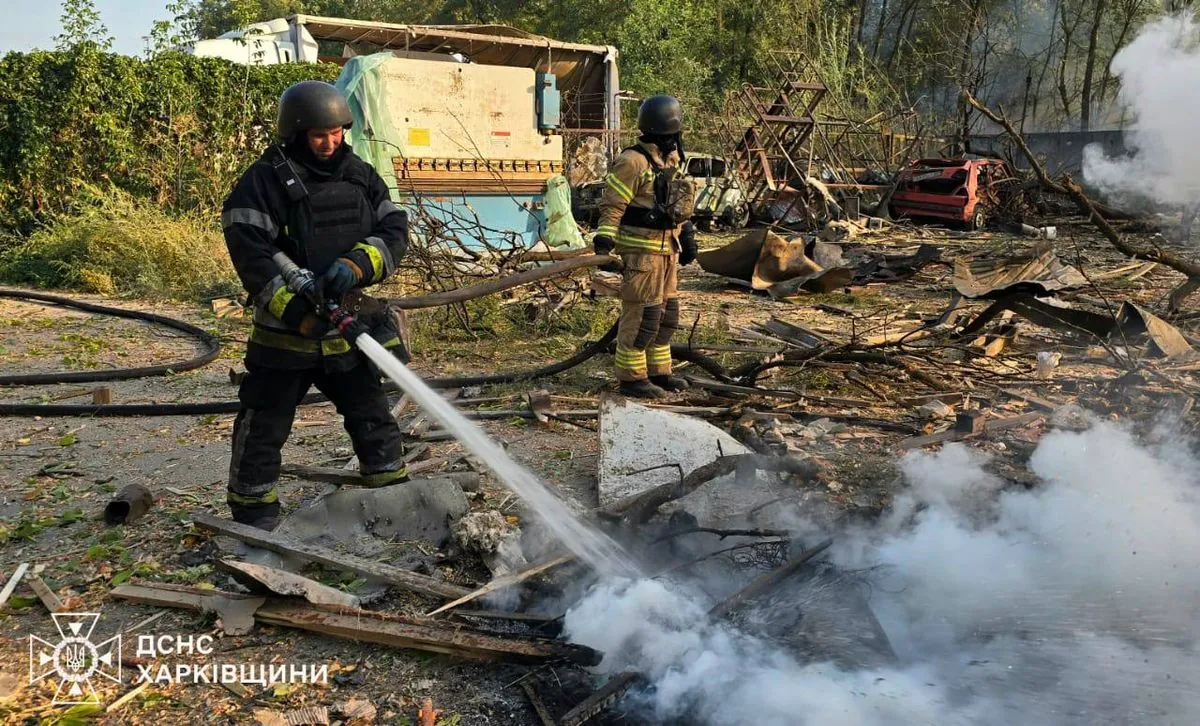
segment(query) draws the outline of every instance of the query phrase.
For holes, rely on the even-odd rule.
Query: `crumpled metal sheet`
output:
[[[754,290],[765,290],[780,282],[803,276],[810,276],[822,271],[822,268],[805,254],[805,242],[801,239],[787,240],[771,232],[766,231],[750,281]]]
[[[1052,292],[1086,284],[1087,280],[1078,270],[1062,264],[1055,253],[1052,243],[1044,241],[1038,244],[1031,253],[1007,257],[989,257],[969,259],[963,255],[955,259],[953,285],[960,294],[968,298],[993,298],[1010,292],[1026,292],[1044,296]]]
[[[1040,299],[1029,293],[1017,292],[1004,295],[980,314],[962,330],[961,336],[966,337],[977,334],[985,325],[1005,310],[1011,310],[1038,325],[1068,332],[1088,334],[1122,344],[1147,340],[1158,354],[1169,359],[1185,358],[1193,354],[1193,347],[1177,328],[1151,313],[1128,301],[1123,302],[1115,318],[1110,315],[1057,305]]]
[[[724,247],[702,253],[697,258],[702,268],[708,272],[749,282],[754,290],[768,290],[773,297],[787,296],[803,289],[815,292],[826,292],[849,283],[851,272],[845,268],[824,269],[805,254],[805,241],[800,238],[790,241],[766,229],[756,229]],[[822,250],[822,254],[837,259],[827,250]]]
[[[1124,336],[1131,337],[1145,334],[1159,354],[1169,359],[1185,358],[1193,353],[1193,347],[1177,328],[1133,303],[1125,301],[1117,315],[1116,327]]]

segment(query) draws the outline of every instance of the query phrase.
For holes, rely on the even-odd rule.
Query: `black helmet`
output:
[[[277,119],[277,133],[284,143],[292,142],[298,133],[312,129],[341,127],[347,129],[352,126],[352,117],[347,99],[341,91],[329,83],[318,81],[304,81],[295,84],[286,89],[280,98]]]
[[[643,134],[659,136],[678,134],[682,132],[682,107],[676,98],[666,95],[657,95],[646,99],[639,108],[638,117],[638,128]]]

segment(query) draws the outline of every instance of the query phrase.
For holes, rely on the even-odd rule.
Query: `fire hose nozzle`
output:
[[[319,281],[310,270],[297,266],[284,252],[278,252],[272,255],[280,269],[280,273],[288,289],[294,293],[310,301],[316,311],[326,309]]]

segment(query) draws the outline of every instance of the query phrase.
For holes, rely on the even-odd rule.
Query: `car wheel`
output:
[[[723,216],[723,221],[731,231],[739,230],[747,226],[750,220],[750,212],[747,205],[742,204],[727,209]]]
[[[986,222],[986,217],[984,209],[981,205],[977,205],[968,223],[968,229],[972,231],[981,231],[985,228]]]

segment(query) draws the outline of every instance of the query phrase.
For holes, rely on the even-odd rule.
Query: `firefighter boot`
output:
[[[260,504],[243,504],[231,501],[229,504],[233,521],[268,531],[272,531],[279,525],[280,505],[278,501]]]
[[[662,389],[645,379],[634,381],[621,381],[619,387],[619,392],[623,395],[639,398],[650,399],[659,399],[665,397],[665,393]]]
[[[668,392],[676,392],[688,389],[690,385],[688,381],[680,377],[669,374],[663,375],[652,375],[648,378],[651,383]]]

